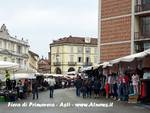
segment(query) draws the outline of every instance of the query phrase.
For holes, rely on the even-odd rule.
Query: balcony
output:
[[[135,6],[135,12],[150,11],[148,10],[150,10],[150,3],[146,3],[148,4],[139,4]]]
[[[53,65],[56,66],[61,66],[61,62],[54,62]]]
[[[144,47],[143,42],[139,42],[141,43],[136,43],[135,46],[135,51],[136,53],[143,52],[144,51]]]
[[[94,64],[91,62],[86,62],[82,65],[85,66],[92,66]]]
[[[77,63],[75,62],[68,62],[68,65],[71,66],[76,66]]]
[[[138,42],[139,41],[150,41],[150,33],[140,34],[142,33],[136,32],[134,34],[134,41]]]

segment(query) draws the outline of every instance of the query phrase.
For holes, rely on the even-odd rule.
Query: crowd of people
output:
[[[115,100],[121,101],[120,100],[124,101],[128,101],[129,95],[129,94],[138,95],[139,95],[140,91],[139,90],[139,83],[140,79],[138,73],[134,73],[136,72],[132,73],[133,74],[129,73],[119,74],[114,73],[106,75],[101,75],[98,77],[94,76],[84,79],[79,76],[78,75],[77,79],[75,83],[76,91],[76,96],[80,96],[80,93],[82,93],[82,97],[85,98],[89,97],[89,98],[93,97],[96,98],[102,96],[106,96],[106,98],[113,98]]]
[[[95,98],[99,96],[101,89],[101,81],[97,79],[93,78],[83,79],[79,76],[78,75],[76,82],[75,80],[76,94],[79,98],[81,93],[82,93],[82,97],[84,98],[89,97],[90,99],[93,95],[92,95],[94,91],[94,95]]]
[[[6,82],[6,90],[11,91],[16,91],[17,93],[16,97],[20,100],[21,99],[25,99],[32,95],[33,99],[38,99],[39,97],[39,91],[41,83],[40,85],[39,82],[37,79],[28,80],[30,79],[20,80],[19,81],[7,79]],[[50,98],[53,98],[54,87],[56,83],[55,80],[56,79],[50,78],[49,81],[45,82],[44,80],[43,83],[44,84],[48,83],[46,84],[48,90],[49,88],[50,92]]]
[[[24,82],[20,80],[18,82],[15,80],[6,79],[6,90],[12,90],[17,92],[17,97],[18,99],[22,99],[26,98],[30,95],[32,88],[31,80],[25,79]]]

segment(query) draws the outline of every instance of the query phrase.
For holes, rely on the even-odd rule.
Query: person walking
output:
[[[18,87],[18,93],[19,99],[23,99],[23,85],[21,80],[20,79],[17,87]]]
[[[93,86],[94,84],[94,92],[95,96],[93,97],[97,98],[99,95],[99,83],[98,82],[100,81],[96,80],[95,79]]]
[[[80,92],[82,85],[82,81],[80,76],[78,76],[76,81],[75,82],[76,92],[76,96],[80,97]]]
[[[87,94],[87,89],[88,81],[87,80],[83,80],[82,85],[82,94],[83,98],[86,98]]]
[[[50,98],[53,98],[54,91],[54,87],[56,83],[54,78],[52,76],[51,79],[50,77],[48,81],[50,93]]]
[[[92,95],[92,83],[91,79],[89,79],[87,85],[87,95],[90,99]]]
[[[38,84],[36,80],[33,80],[32,87],[33,100],[35,99],[35,95],[37,100],[39,98],[38,91]]]
[[[139,82],[139,78],[138,74],[134,73],[132,76],[132,85],[133,83],[134,94],[138,95],[139,93],[139,86],[138,88]]]

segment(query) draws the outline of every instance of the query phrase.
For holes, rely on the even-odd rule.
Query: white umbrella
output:
[[[9,78],[14,79],[35,79],[35,77],[36,79],[35,74],[29,73],[17,73],[13,75]]]

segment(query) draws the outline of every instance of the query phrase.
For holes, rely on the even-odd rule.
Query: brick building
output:
[[[114,59],[131,54],[138,52],[140,52],[150,47],[150,0],[99,0],[99,19],[98,23],[99,31],[99,42],[100,58],[100,62],[102,62]]]
[[[50,63],[49,59],[44,58],[46,59],[44,59],[43,57],[39,60],[38,65],[38,72],[41,73],[50,73]]]

